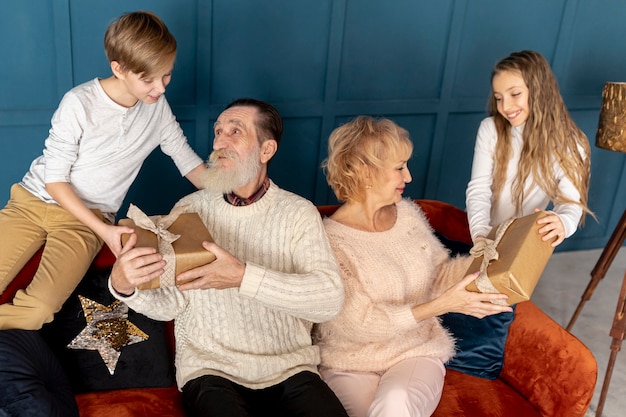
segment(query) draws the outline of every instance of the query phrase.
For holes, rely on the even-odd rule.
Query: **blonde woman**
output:
[[[431,416],[441,397],[445,372],[444,363],[454,354],[454,341],[440,323],[438,316],[448,312],[465,313],[479,318],[505,311],[511,311],[510,307],[493,304],[489,301],[505,299],[504,294],[484,294],[468,292],[464,287],[477,276],[463,276],[471,260],[466,257],[451,258],[434,234],[420,208],[410,200],[402,198],[405,185],[412,180],[407,164],[413,149],[408,132],[389,120],[361,116],[334,130],[329,139],[329,157],[324,163],[328,181],[339,200],[344,202],[332,216],[324,220],[325,229],[340,268],[345,290],[344,306],[338,316],[317,326],[314,334],[321,353],[321,375],[341,401],[350,417],[379,416]]]

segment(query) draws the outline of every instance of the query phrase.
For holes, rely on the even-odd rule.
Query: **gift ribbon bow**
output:
[[[508,228],[516,218],[512,218],[507,221],[500,224],[496,230],[495,238],[493,240],[485,238],[478,239],[473,247],[471,248],[470,253],[473,257],[477,258],[482,256],[483,258],[480,268],[480,273],[475,282],[480,292],[485,293],[497,293],[499,292],[488,277],[487,269],[492,260],[499,260],[499,254],[497,251],[497,246]],[[506,305],[506,301],[502,300],[499,300],[492,303]]]
[[[160,216],[148,216],[140,210],[137,206],[130,204],[128,210],[127,217],[133,221],[135,225],[144,229],[152,232],[157,236],[158,250],[166,262],[165,270],[161,278],[161,286],[175,286],[175,252],[171,244],[181,236],[173,233],[167,230],[178,218],[182,214],[186,211],[186,206],[180,206],[174,207],[168,215]]]

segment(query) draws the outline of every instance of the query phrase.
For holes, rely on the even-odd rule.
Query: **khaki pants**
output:
[[[14,329],[37,330],[45,323],[52,321],[54,315],[62,306],[81,280],[95,256],[103,246],[103,240],[90,229],[59,205],[45,203],[15,183],[11,189],[10,200],[0,212],[0,293],[2,293],[17,274],[42,245],[45,245],[41,261],[32,281],[25,290],[18,291],[12,302],[0,305],[0,329]],[[96,215],[106,221],[98,210],[93,210]]]

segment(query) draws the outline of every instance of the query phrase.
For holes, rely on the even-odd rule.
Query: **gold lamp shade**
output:
[[[626,153],[626,83],[620,82],[607,82],[604,86],[602,94],[602,105],[600,113],[596,137],[596,146],[604,149]]]

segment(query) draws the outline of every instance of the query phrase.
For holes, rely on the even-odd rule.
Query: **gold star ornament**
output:
[[[86,319],[86,327],[66,346],[71,349],[97,350],[108,368],[109,374],[113,375],[120,356],[122,347],[145,341],[150,337],[128,320],[128,306],[118,300],[107,306],[101,304],[80,295],[79,297]]]

